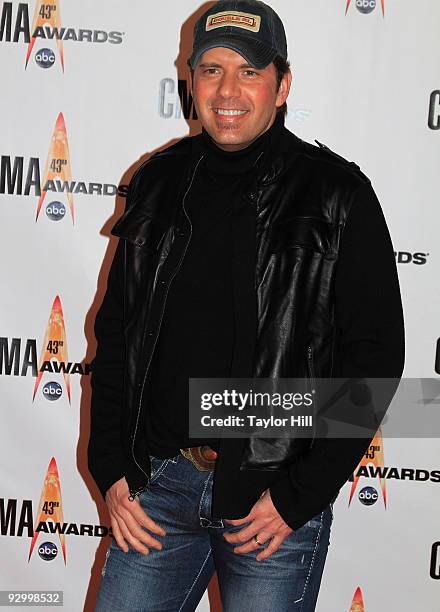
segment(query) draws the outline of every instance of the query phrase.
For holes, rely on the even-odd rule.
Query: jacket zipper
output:
[[[134,489],[130,489],[130,493],[129,498],[128,496],[129,501],[134,501],[135,497],[144,491],[148,488],[148,482],[147,485],[139,487],[140,488]]]
[[[196,173],[204,155],[202,155],[195,166],[189,185],[184,194],[182,201],[182,208],[190,226],[190,234],[185,249],[173,274],[168,284],[167,290],[163,302],[161,315],[153,347],[151,353],[144,375],[141,390],[136,419],[135,430],[132,436],[132,445],[131,450],[133,459],[140,470],[144,473],[147,478],[147,484],[135,490],[130,490],[130,498],[131,502],[140,493],[148,488],[148,484],[150,480],[150,476],[146,473],[136,459],[134,451],[135,440],[138,427],[144,389],[147,375],[155,348],[159,335],[165,309],[166,301],[171,284],[178,272],[181,266],[191,239],[193,227],[189,216],[185,208],[185,201],[190,190],[193,184]]]

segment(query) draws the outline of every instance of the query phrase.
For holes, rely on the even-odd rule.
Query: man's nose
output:
[[[235,98],[240,96],[241,91],[239,82],[237,76],[233,74],[224,74],[221,79],[219,83],[218,90],[218,95],[224,99],[231,98]]]

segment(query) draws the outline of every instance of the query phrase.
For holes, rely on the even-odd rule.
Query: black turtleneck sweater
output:
[[[255,336],[255,311],[244,318],[240,316],[240,306],[255,303],[252,281],[255,263],[255,208],[241,198],[242,191],[263,154],[273,139],[277,138],[283,124],[278,120],[246,149],[227,153],[215,145],[204,130],[202,145],[204,157],[184,205],[191,220],[191,239],[182,264],[170,287],[160,333],[150,372],[149,403],[146,419],[147,438],[151,454],[163,458],[176,455],[181,448],[206,444],[219,451],[218,441],[213,439],[188,438],[188,378],[229,378],[237,371],[242,371],[242,363],[251,358],[249,339]]]

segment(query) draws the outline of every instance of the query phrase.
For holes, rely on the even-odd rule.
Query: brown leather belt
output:
[[[217,456],[217,452],[208,446],[198,446],[196,447],[192,447],[180,449],[181,454],[190,461],[191,461],[196,468],[200,471],[213,471],[215,467]]]

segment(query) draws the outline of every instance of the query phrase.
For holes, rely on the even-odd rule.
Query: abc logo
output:
[[[374,487],[367,486],[361,489],[358,496],[360,501],[365,505],[370,506],[377,502],[378,497],[378,493]]]
[[[54,52],[50,49],[45,48],[38,51],[35,56],[35,60],[39,67],[47,69],[51,67],[55,62],[55,56]]]
[[[65,206],[62,202],[54,201],[49,203],[46,207],[46,214],[52,221],[56,221],[61,220],[65,216],[66,210]]]
[[[45,398],[51,401],[58,400],[62,395],[62,389],[60,385],[56,382],[49,382],[44,385],[43,390],[43,394]]]
[[[38,549],[39,556],[44,560],[48,561],[52,560],[57,556],[58,552],[58,550],[55,544],[51,542],[46,542],[42,544],[41,544]]]
[[[358,9],[361,13],[366,14],[371,13],[376,7],[376,0],[356,0],[356,5]]]

